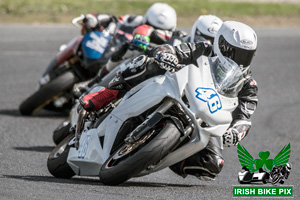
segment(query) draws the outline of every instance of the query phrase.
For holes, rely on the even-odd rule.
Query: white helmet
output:
[[[254,30],[248,26],[242,23],[234,21],[225,21],[222,25],[215,37],[214,48],[214,52],[219,56],[221,61],[224,60],[224,56],[225,56],[233,60],[240,66],[245,68],[250,65],[255,53],[257,46],[257,36]]]
[[[196,42],[205,41],[211,43],[209,44],[213,44],[214,40],[215,35],[216,37],[217,32],[221,26],[223,22],[221,19],[214,15],[201,15],[194,24],[191,31],[190,38],[190,42]]]
[[[155,3],[148,9],[144,17],[143,22],[143,23],[154,27],[155,28],[161,29],[164,30],[175,30],[177,23],[177,18],[176,11],[172,7],[167,4],[163,3]]]

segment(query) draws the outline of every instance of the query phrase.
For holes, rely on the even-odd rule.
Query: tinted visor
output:
[[[231,59],[237,63],[239,65],[243,67],[247,67],[250,65],[253,58],[255,54],[256,49],[254,50],[249,50],[236,47],[227,42],[222,35],[221,35],[219,39],[219,48],[222,55]]]
[[[194,41],[195,43],[200,42],[209,41],[212,45],[214,41],[214,38],[206,35],[202,33],[201,32],[197,27],[194,34]]]

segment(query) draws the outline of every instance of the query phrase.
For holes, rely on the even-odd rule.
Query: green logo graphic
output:
[[[259,155],[259,159],[254,159],[248,151],[241,145],[239,143],[237,147],[238,157],[242,167],[246,167],[251,173],[257,171],[261,169],[267,171],[267,168],[270,172],[272,170],[274,166],[286,166],[289,160],[291,151],[290,148],[290,143],[284,147],[277,155],[274,159],[269,159],[270,153],[269,151],[261,152],[259,152],[258,157]]]

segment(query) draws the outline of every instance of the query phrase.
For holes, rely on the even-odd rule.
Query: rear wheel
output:
[[[24,115],[30,115],[39,110],[57,98],[62,95],[63,92],[69,89],[71,89],[74,84],[78,81],[74,74],[72,72],[68,71],[50,82],[47,85],[40,87],[38,91],[37,91],[29,97],[24,101],[21,104],[19,108],[21,114]]]
[[[133,177],[139,174],[143,170],[149,166],[159,161],[163,157],[168,154],[170,149],[176,144],[180,136],[180,132],[176,127],[171,120],[166,120],[165,123],[161,123],[151,130],[137,141],[133,144],[127,144],[123,143],[108,159],[101,167],[100,176],[100,180],[103,184],[110,185],[116,185],[120,184]]]
[[[70,141],[74,138],[74,135],[69,135],[68,137],[64,139],[61,143],[56,146],[50,154],[47,161],[47,166],[50,173],[54,176],[58,178],[64,178],[68,179],[75,175],[75,173],[68,164],[67,161],[68,154],[71,146],[69,145]]]

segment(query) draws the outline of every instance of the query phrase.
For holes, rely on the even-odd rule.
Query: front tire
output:
[[[39,110],[54,100],[58,97],[65,91],[72,88],[73,85],[78,81],[76,77],[72,72],[69,71],[59,76],[44,86],[40,87],[38,91],[37,91],[21,103],[19,110],[22,115],[30,115]]]
[[[69,120],[64,120],[53,132],[53,140],[56,145],[57,145],[64,139],[69,135],[70,135],[70,132],[71,124]]]
[[[47,166],[48,170],[54,177],[61,178],[69,179],[75,175],[75,173],[68,164],[67,161],[68,154],[71,146],[70,147],[69,143],[74,137],[74,135],[69,135],[68,137],[63,140],[60,144],[56,146],[50,154],[47,161]]]
[[[124,143],[108,158],[106,162],[102,165],[100,173],[100,180],[103,184],[108,185],[116,185],[120,184],[133,177],[137,175],[142,171],[162,158],[169,153],[169,151],[177,142],[180,136],[180,132],[171,120],[166,120],[165,123],[160,123],[164,126],[158,131],[155,129],[151,130],[137,142],[133,144],[129,145]]]

